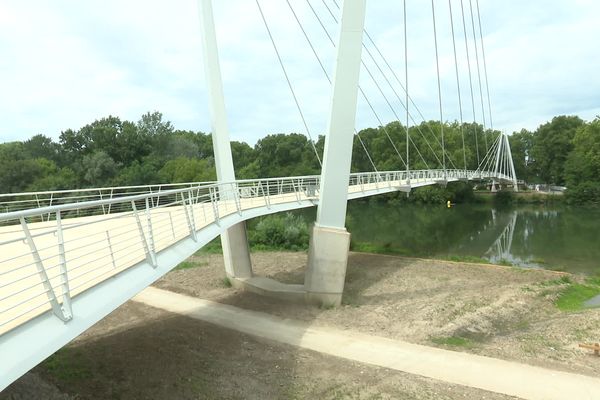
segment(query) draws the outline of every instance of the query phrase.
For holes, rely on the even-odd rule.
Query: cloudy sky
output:
[[[210,131],[196,0],[101,0],[1,0],[0,5],[0,142],[25,139],[38,132],[56,138],[63,129],[76,129],[102,116],[113,115],[135,121],[146,111],[160,110],[177,128]],[[557,114],[577,114],[588,120],[600,113],[599,1],[589,0],[480,0],[494,127],[509,132],[522,128],[534,128]],[[305,132],[254,0],[219,0],[214,2],[231,138],[253,143],[264,134],[282,132]],[[284,0],[260,0],[313,135],[323,133],[327,120],[330,86]],[[423,0],[408,0],[409,92],[426,119],[439,119],[431,4]],[[398,76],[404,84],[404,46],[401,1],[369,0],[366,28]],[[443,119],[459,119],[458,104],[448,0],[435,0],[442,80]],[[364,68],[360,83],[381,120],[387,122],[405,114],[394,92],[405,96],[389,70],[383,68],[391,88],[366,52],[362,56],[394,109],[390,108]],[[307,4],[307,0],[290,0],[329,73],[333,70],[334,49]],[[473,119],[459,0],[452,0],[465,121]],[[335,22],[324,6],[324,1],[337,13],[333,0],[310,0],[334,40],[337,32]],[[476,119],[482,121],[468,2],[464,0],[476,98]],[[378,120],[361,98],[357,127],[376,126]],[[374,47],[368,48],[383,67]]]

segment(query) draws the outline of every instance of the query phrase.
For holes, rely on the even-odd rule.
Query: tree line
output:
[[[77,130],[69,129],[61,132],[57,142],[41,133],[26,140],[0,144],[0,192],[5,193],[97,187],[209,181],[216,179],[211,134],[176,129],[160,112],[145,113],[136,123],[111,116],[97,120]],[[531,182],[567,185],[580,202],[599,201],[600,194],[600,117],[588,123],[575,116],[560,116],[532,131],[522,130],[509,136],[518,178]],[[409,128],[410,169],[440,168],[444,160],[447,168],[461,168],[476,169],[499,132],[486,129],[477,123],[444,123],[428,121]],[[236,175],[239,179],[319,174],[320,166],[314,150],[322,157],[325,139],[321,135],[313,145],[304,134],[269,134],[252,146],[244,142],[232,141],[231,146]],[[405,170],[406,132],[401,122],[395,121],[383,126],[365,129],[355,135],[352,159],[352,171]],[[442,157],[441,134],[443,129],[446,157]]]

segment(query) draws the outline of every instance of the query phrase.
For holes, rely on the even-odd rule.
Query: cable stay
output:
[[[462,21],[464,37],[466,55],[468,70],[469,84],[471,101],[473,118],[473,122],[476,123],[476,109],[475,104],[473,83],[471,65],[470,55],[468,41],[468,36],[466,25],[466,18],[465,16],[463,0],[460,0]],[[475,143],[477,158],[477,165],[480,165],[480,155],[478,139],[478,133],[476,127],[474,127],[473,132],[475,139]]]
[[[462,143],[463,153],[464,169],[467,170],[466,151],[465,145],[463,113],[461,91],[457,53],[455,35],[453,14],[452,7],[452,0],[448,0],[450,19],[452,39],[455,67],[458,98],[459,111],[460,121],[460,127]]]
[[[432,14],[433,27],[434,39],[435,50],[436,66],[437,75],[438,91],[439,111],[440,115],[440,125],[442,146],[444,150],[443,153],[443,170],[446,171],[445,151],[444,134],[444,125],[443,114],[442,101],[441,80],[439,64],[438,44],[437,39],[437,34],[435,12],[434,0],[431,0]]]
[[[406,166],[406,163],[388,131],[383,122],[374,108],[371,102],[361,87],[359,85],[359,91],[373,113],[379,124],[382,128],[387,138],[390,142],[394,150],[404,166]],[[287,3],[294,16],[294,17],[310,47],[322,70],[329,83],[332,84],[332,81],[317,52],[296,13],[288,0],[286,0]],[[306,1],[315,15],[320,20],[318,21],[335,49],[335,42],[316,13],[316,12],[308,0]],[[367,151],[364,142],[360,136],[359,132],[355,130],[356,133],[365,151]],[[375,170],[376,169],[371,157],[370,154],[367,154]]]
[[[269,27],[261,6],[259,0],[255,0],[260,13],[263,22],[278,59],[279,63],[284,75],[300,116],[309,137],[311,144],[313,150],[322,169],[322,162],[317,150],[309,128],[303,112],[287,72]]]
[[[481,17],[479,5],[479,0],[476,0],[476,4],[478,23],[479,27],[480,39],[480,44],[481,48],[483,65],[484,69],[484,74],[486,89],[488,104],[488,113],[490,124],[491,130],[494,130],[493,120],[492,115],[491,100],[489,88],[489,83],[488,78],[486,57],[485,53],[483,36],[482,32]]]
[[[482,118],[484,130],[484,141],[487,152],[488,149],[487,136],[485,132],[487,130],[484,100],[481,78],[481,73],[479,59],[479,55],[476,36],[476,31],[473,10],[472,4],[472,0],[469,0],[469,5],[471,20],[471,24],[473,37],[473,41],[475,52],[476,65],[477,69],[478,82],[481,104]]]
[[[361,63],[368,73],[394,114],[397,120],[401,120],[395,110],[383,92],[370,70],[361,59]],[[335,43],[332,38],[327,29],[323,23],[321,18],[311,4],[309,0],[306,0],[316,18],[329,39],[331,44],[335,47]],[[375,110],[363,89],[358,86],[363,97],[378,120],[381,127],[388,135],[386,127],[378,116]],[[404,127],[408,138],[426,167],[429,169],[429,165],[414,142],[414,141],[408,134],[406,127]],[[417,128],[428,145],[434,156],[441,165],[441,161],[435,152],[431,147],[420,129]],[[323,3],[329,12],[336,24],[339,22],[333,13],[326,3]],[[363,48],[368,51],[368,50],[363,43]],[[377,67],[381,70],[376,63]],[[395,144],[394,146],[397,150]],[[398,97],[397,92],[396,95]]]
[[[404,92],[408,97],[411,103],[419,113],[423,122],[427,122],[425,118],[417,106],[409,95],[406,89],[389,63],[383,55],[365,28],[364,33],[377,51],[380,56],[397,81]],[[387,84],[394,94],[396,98],[403,108],[408,112],[407,102],[403,101],[385,73],[367,46],[363,42],[363,47],[383,77]],[[410,119],[439,164],[443,167],[443,161],[440,159],[423,133],[419,125],[409,112]],[[426,123],[425,125],[442,151],[445,151],[440,141],[430,125]],[[338,19],[324,0],[321,0],[336,24],[338,23]],[[383,92],[382,95],[391,108],[397,120],[400,120],[397,115],[386,96]],[[363,65],[375,83],[381,93],[381,89],[363,61]],[[457,168],[449,154],[445,152],[453,168]],[[411,141],[421,159],[424,159],[418,148],[411,139]],[[339,10],[339,6],[336,0],[332,0],[334,4]],[[323,24],[320,25],[325,29]]]

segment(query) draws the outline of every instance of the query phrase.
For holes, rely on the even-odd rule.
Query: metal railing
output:
[[[115,188],[91,189],[80,197],[76,195],[80,191],[62,191],[63,198],[75,201],[32,208],[30,201],[10,200],[10,204],[21,209],[0,214],[0,335],[49,309],[64,322],[73,318],[71,298],[114,275],[144,261],[157,268],[157,254],[184,239],[198,240],[199,231],[214,224],[220,225],[223,218],[259,207],[271,209],[274,205],[317,200],[319,194],[320,176],[298,177],[244,180],[227,183],[214,183],[186,184],[182,187],[169,189],[168,185],[134,187],[139,193],[132,192],[126,187],[123,195],[116,195]],[[358,173],[350,174],[349,193],[377,194],[382,189],[391,190],[410,183],[434,183],[446,180],[492,178],[488,173],[460,170],[419,170]],[[57,192],[39,192],[48,198],[56,199]],[[109,191],[114,195],[105,197],[101,194]],[[493,179],[505,179],[495,175]]]

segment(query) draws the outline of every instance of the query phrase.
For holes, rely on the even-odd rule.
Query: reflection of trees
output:
[[[415,255],[434,255],[442,253],[448,253],[449,249],[456,248],[464,238],[472,236],[473,232],[479,232],[485,228],[485,222],[490,212],[480,207],[460,206],[448,210],[445,206],[421,206],[404,205],[394,206],[383,204],[371,204],[367,206],[363,203],[358,202],[349,204],[349,217],[347,221],[348,230],[352,233],[354,241],[374,244],[386,247],[397,252]]]
[[[368,243],[390,252],[418,256],[464,255],[489,258],[493,262],[507,260],[517,265],[550,268],[563,268],[570,271],[600,271],[600,210],[579,208],[550,209],[538,207],[521,207],[517,209],[494,210],[485,205],[461,205],[448,209],[443,206],[401,204],[397,206],[366,201],[350,201],[348,209],[347,226],[355,243]],[[308,223],[314,221],[314,210],[304,210]]]

